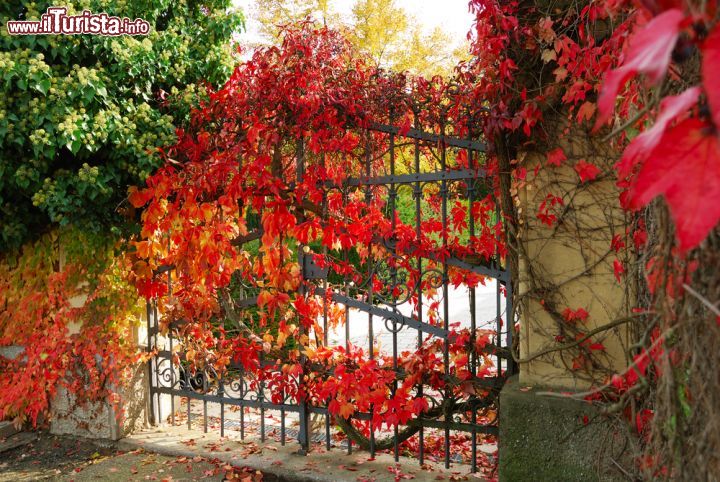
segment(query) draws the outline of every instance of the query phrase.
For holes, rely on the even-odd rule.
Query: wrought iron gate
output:
[[[429,339],[441,340],[445,371],[444,376],[448,377],[451,324],[463,300],[462,322],[474,338],[480,329],[492,330],[492,341],[484,349],[494,358],[495,370],[491,375],[477,376],[479,354],[473,350],[467,361],[474,386],[483,387],[481,393],[472,390],[463,401],[453,398],[450,393],[425,393],[422,383],[417,388],[417,395],[433,398],[437,416],[419,418],[408,423],[403,433],[416,437],[418,462],[425,463],[425,432],[438,431],[443,439],[445,466],[458,459],[452,453],[451,434],[463,432],[469,435],[471,443],[470,466],[476,472],[478,434],[497,434],[497,396],[506,376],[515,370],[510,351],[514,324],[507,314],[512,313],[512,287],[509,267],[497,251],[484,258],[446,256],[440,257],[401,248],[395,240],[378,238],[372,241],[382,247],[383,254],[410,260],[421,280],[426,279],[438,296],[426,300],[420,281],[413,290],[407,289],[407,274],[387,264],[385,259],[371,259],[361,266],[368,276],[359,284],[320,267],[309,247],[298,247],[303,277],[323,299],[323,344],[341,343],[347,348],[366,339],[368,357],[378,356],[378,339],[382,338],[389,346],[387,357],[392,360],[394,370],[401,375],[398,359],[401,350],[420,346]],[[238,428],[243,439],[250,429],[257,430],[262,441],[274,435],[283,444],[294,437],[299,442],[301,451],[307,453],[313,443],[323,443],[328,450],[339,445],[350,454],[356,444],[346,435],[340,442],[334,428],[339,423],[345,432],[354,430],[351,423],[333,419],[326,406],[283,399],[281,403],[272,400],[262,380],[253,388],[238,365],[231,365],[226,373],[219,374],[210,369],[194,372],[182,363],[183,350],[173,336],[173,326],[163,335],[159,328],[156,301],[147,305],[149,350],[157,354],[150,360],[151,397],[157,423],[168,419],[175,424],[181,399],[187,401],[183,408],[188,427],[200,423],[207,432],[209,419],[219,418],[219,430],[223,436],[228,428]],[[365,131],[365,175],[347,180],[342,186],[326,185],[327,191],[338,190],[346,200],[351,193],[369,198],[386,195],[388,219],[394,229],[399,218],[399,208],[412,217],[416,236],[422,235],[426,193],[431,189],[440,203],[441,243],[447,246],[450,203],[465,203],[470,214],[466,235],[470,239],[477,234],[473,206],[482,197],[492,196],[494,192],[483,168],[484,144],[479,142],[386,125],[375,125]],[[380,442],[372,426],[367,447],[372,456],[378,450],[392,450],[397,460],[401,452],[400,427]],[[459,269],[479,275],[486,281],[480,294],[474,286],[466,290],[452,286],[448,274],[450,269]],[[386,136],[388,149],[383,154],[383,172],[371,172],[372,154],[371,136]],[[344,331],[331,334],[328,325],[328,311],[332,303],[343,306],[345,320]],[[305,176],[304,147],[300,144],[297,151],[297,181]],[[459,156],[462,151],[467,160],[466,167],[448,167],[448,156]],[[424,172],[422,159],[425,155],[436,158],[435,169]],[[372,279],[382,277],[390,288],[377,292]],[[257,301],[251,292],[239,305],[250,308]],[[279,427],[267,418],[270,412],[279,413]],[[340,250],[339,255],[347,262],[351,261],[351,250]],[[370,413],[357,413],[352,419],[370,421]],[[172,287],[172,268],[163,273]],[[360,340],[357,331],[360,324],[367,330]],[[180,359],[180,364],[173,364],[174,353]],[[398,156],[406,162],[398,169]],[[431,311],[436,322],[426,319]],[[241,407],[233,412],[229,407]]]

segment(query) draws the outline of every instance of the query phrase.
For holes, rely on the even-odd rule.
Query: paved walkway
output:
[[[236,469],[219,462],[199,457],[173,457],[137,450],[126,452],[119,451],[113,443],[100,443],[86,439],[52,435],[45,432],[20,432],[0,441],[0,482],[32,482],[42,480],[70,482],[95,481],[124,482],[129,481],[195,481],[220,482],[224,480],[239,480],[253,482],[260,479],[253,471]],[[262,478],[263,482],[273,482],[278,479]]]
[[[173,457],[217,459],[221,462],[239,467],[244,467],[277,476],[279,480],[303,482],[392,482],[406,480],[425,482],[444,480],[484,480],[474,474],[470,474],[467,466],[461,465],[447,470],[436,464],[427,464],[421,468],[415,459],[401,458],[399,464],[395,463],[391,455],[380,454],[373,460],[369,460],[369,453],[359,451],[349,456],[338,450],[327,451],[315,448],[310,456],[306,457],[295,454],[299,446],[295,443],[289,443],[284,447],[277,444],[265,444],[228,438],[221,438],[218,433],[204,433],[198,430],[189,431],[186,427],[167,426],[142,431],[120,441],[119,448],[130,451],[142,448],[147,451]]]

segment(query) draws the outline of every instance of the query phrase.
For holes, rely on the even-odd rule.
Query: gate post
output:
[[[618,201],[618,189],[612,175],[600,176],[591,182],[580,180],[573,166],[582,159],[592,163],[603,172],[613,173],[613,151],[584,129],[568,125],[563,114],[544,123],[545,131],[552,144],[526,153],[522,165],[530,174],[536,166],[546,164],[547,153],[559,146],[568,158],[561,166],[540,169],[518,193],[518,282],[516,303],[520,314],[519,375],[510,379],[503,389],[500,398],[499,472],[501,481],[530,480],[613,480],[618,473],[609,461],[622,459],[623,442],[589,402],[562,394],[581,392],[603,385],[613,371],[622,371],[628,364],[628,327],[612,321],[629,317],[633,295],[615,280],[613,265],[616,255],[611,248],[614,236],[624,234],[627,221]],[[550,227],[538,218],[537,213],[546,208],[546,197],[551,194],[564,199]],[[562,312],[582,309],[586,310],[581,321],[568,322]],[[602,348],[585,348],[571,342],[596,331],[586,342]]]

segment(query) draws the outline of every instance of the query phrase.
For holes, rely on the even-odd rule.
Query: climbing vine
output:
[[[0,347],[4,347],[0,380],[5,388],[0,395],[0,419],[11,418],[18,425],[28,422],[34,426],[49,421],[52,400],[62,387],[73,394],[80,405],[92,402],[110,402],[121,416],[120,393],[128,372],[139,359],[133,328],[138,323],[140,308],[133,286],[127,282],[129,267],[124,257],[115,257],[115,248],[110,241],[73,230],[65,230],[47,234],[15,256],[5,256],[0,263]]]
[[[720,341],[717,262],[720,210],[719,77],[720,33],[715,2],[614,0],[546,2],[473,0],[472,59],[458,66],[453,81],[421,79],[380,71],[355,54],[339,33],[305,24],[287,29],[281,46],[258,50],[220,89],[210,90],[164,155],[165,166],[128,194],[131,205],[142,210],[142,231],[128,256],[110,257],[111,247],[103,244],[97,267],[64,260],[51,234],[17,257],[2,259],[0,303],[1,344],[24,344],[25,352],[3,363],[8,390],[0,394],[0,415],[36,422],[67,371],[77,368],[90,375],[90,395],[99,396],[109,385],[108,375],[133,357],[128,335],[133,304],[126,282],[160,306],[162,330],[183,340],[186,364],[224,371],[233,360],[284,397],[328,405],[331,414],[363,445],[372,425],[348,423],[357,411],[371,412],[374,426],[406,425],[409,439],[418,415],[433,416],[448,410],[412,389],[421,383],[447,395],[459,413],[468,394],[484,393],[476,379],[493,372],[488,356],[498,347],[488,332],[451,329],[447,361],[430,340],[398,358],[399,371],[388,358],[325,345],[319,320],[325,295],[303,282],[297,252],[313,253],[314,262],[358,284],[366,267],[384,258],[392,270],[408,273],[408,290],[433,299],[437,281],[425,278],[408,260],[415,255],[434,260],[425,268],[436,269],[449,257],[479,263],[499,263],[512,268],[519,310],[539,309],[555,321],[549,345],[534,353],[514,354],[521,364],[543,359],[558,363],[592,386],[575,397],[596,401],[627,424],[633,451],[619,469],[626,475],[700,480],[719,470],[720,422],[715,413],[718,383],[709,383],[720,365],[715,344]],[[449,156],[442,168],[483,169],[496,183],[484,187],[483,197],[451,206],[451,230],[442,231],[439,193],[426,191],[429,214],[418,233],[400,219],[388,221],[383,197],[364,190],[331,191],[349,178],[380,173],[388,140],[365,129],[377,122],[400,126],[400,136],[413,127],[463,138],[485,137],[493,148],[487,157]],[[549,239],[586,247],[581,233],[610,232],[600,252],[583,252],[580,275],[549,282],[543,265],[529,263],[521,277],[520,266],[532,256],[526,232],[541,226]],[[563,286],[588,277],[607,276],[625,302],[624,312],[599,317],[591,307],[562,295]],[[603,339],[622,330],[631,336],[624,350],[629,366],[618,369]],[[476,286],[484,280],[455,267],[446,273],[452,283]],[[235,295],[246,288],[257,294],[255,308],[243,310]],[[22,378],[20,365],[47,372],[44,378]],[[371,272],[367,281],[379,293],[390,285]],[[83,336],[67,336],[71,322],[83,318]],[[428,324],[441,324],[437,304],[431,305]],[[89,298],[78,308],[70,300],[83,291]],[[340,311],[330,310],[329,325],[342,323]],[[117,344],[94,345],[100,332]],[[469,221],[478,228],[475,237],[463,234]],[[46,71],[42,58],[33,58],[39,76]],[[80,182],[95,175],[87,166],[80,171]],[[106,316],[108,305],[121,307],[111,319]],[[481,361],[470,375],[469,356]],[[352,248],[353,263],[340,255]],[[23,167],[18,178],[33,177]]]
[[[458,99],[460,90],[438,78],[428,81],[380,71],[358,56],[338,33],[306,24],[286,29],[282,46],[258,50],[250,60],[240,65],[227,83],[195,111],[189,128],[180,133],[179,143],[167,151],[167,165],[148,180],[146,187],[131,190],[130,201],[143,211],[142,239],[136,242],[138,288],[148,299],[158,299],[162,313],[162,327],[180,339],[185,349],[184,361],[200,371],[209,365],[219,372],[238,359],[253,378],[251,389],[265,380],[275,402],[285,399],[324,405],[358,444],[367,447],[370,429],[406,427],[398,436],[404,441],[420,429],[417,416],[437,417],[448,412],[468,413],[468,396],[491,391],[481,381],[496,372],[490,357],[498,340],[486,330],[449,329],[447,360],[442,356],[442,342],[429,336],[417,350],[398,354],[396,367],[391,357],[356,347],[332,347],[323,342],[323,302],[336,289],[343,289],[342,278],[355,285],[371,285],[374,294],[406,299],[418,310],[420,292],[430,308],[425,323],[442,327],[437,290],[442,281],[442,261],[451,257],[480,263],[501,262],[505,254],[492,186],[472,204],[459,197],[445,210],[450,228],[443,230],[441,200],[437,188],[421,192],[428,205],[420,229],[387,215],[387,198],[371,188],[340,189],[348,179],[381,173],[387,156],[388,136],[366,130],[375,122],[400,126],[399,136],[413,127],[463,138],[479,134],[469,131],[473,113]],[[316,264],[342,277],[322,293],[301,277],[298,249],[313,257]],[[464,151],[444,159],[447,169],[495,169]],[[477,286],[485,280],[470,271],[450,266],[447,276],[451,284]],[[257,294],[254,310],[243,310],[232,288],[238,284]],[[407,280],[400,286],[373,269],[383,260],[391,273],[403,273]],[[329,301],[328,326],[344,323],[344,311]],[[372,413],[371,424],[348,425],[357,412]],[[440,165],[428,150],[421,157],[436,170]],[[417,255],[428,259],[422,274],[415,265]],[[466,234],[470,218],[477,228],[473,237]],[[376,442],[378,449],[392,446],[391,439]],[[426,394],[418,393],[417,386],[427,386]],[[261,365],[260,359],[279,361]],[[351,252],[354,261],[342,257]]]

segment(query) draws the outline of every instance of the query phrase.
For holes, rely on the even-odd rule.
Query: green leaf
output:
[[[75,155],[80,149],[82,144],[80,140],[73,140],[75,141],[68,142],[67,146],[70,151]]]
[[[102,97],[107,97],[107,90],[105,86],[102,82],[99,82],[97,85],[96,91],[98,95],[100,95]]]
[[[51,86],[51,81],[48,79],[44,79],[46,80],[42,80],[35,85],[35,89],[42,93],[43,95],[47,95],[47,93]]]

